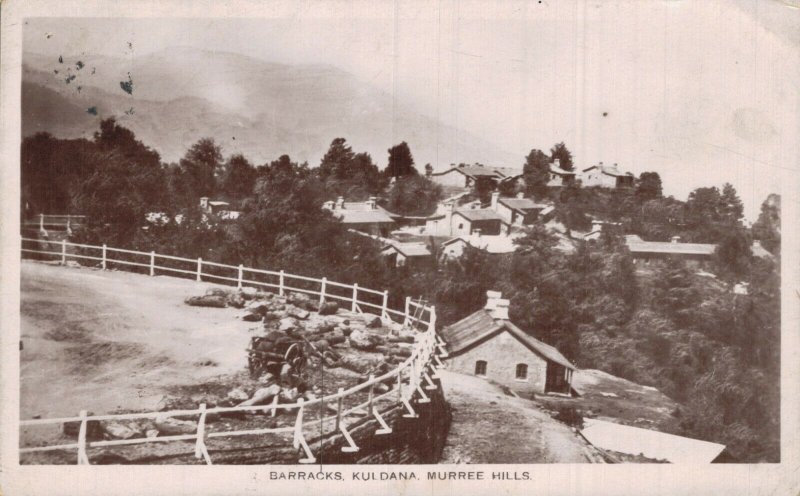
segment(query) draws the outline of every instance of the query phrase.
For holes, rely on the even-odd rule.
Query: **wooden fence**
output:
[[[206,408],[205,403],[193,410],[105,415],[88,415],[84,409],[75,417],[20,420],[21,427],[75,422],[80,424],[76,443],[19,448],[21,453],[77,449],[77,464],[90,464],[86,448],[93,448],[179,441],[195,441],[195,456],[208,464],[212,463],[205,441],[210,438],[273,434],[291,434],[294,448],[302,451],[301,463],[315,463],[316,459],[305,439],[304,430],[317,425],[321,432],[329,424],[343,435],[347,445],[342,448],[342,452],[357,452],[358,448],[345,425],[347,416],[364,410],[382,426],[374,434],[383,435],[393,432],[378,409],[378,402],[392,400],[392,405],[402,403],[407,418],[417,418],[410,400],[416,396],[419,404],[431,401],[424,391],[436,389],[436,370],[443,365],[440,358],[446,357],[444,343],[436,333],[436,309],[406,297],[403,311],[388,308],[388,292],[293,274],[228,265],[167,255],[100,246],[22,238],[22,253],[57,260],[64,265],[69,259],[90,260],[104,270],[114,266],[154,275],[166,272],[184,277],[191,276],[198,281],[209,280],[241,288],[245,286],[277,289],[280,295],[293,291],[318,296],[321,302],[332,299],[349,302],[352,311],[376,313],[387,322],[398,322],[419,330],[411,355],[394,369],[380,376],[371,376],[364,382],[345,390],[309,401],[298,399],[295,403],[279,404],[277,394],[270,405]],[[87,441],[87,422],[183,417],[197,416],[197,429],[195,433],[160,437],[94,441]],[[279,410],[294,412],[296,416],[293,426],[233,431],[206,432],[206,415],[239,412],[269,412],[274,417]],[[343,407],[343,400],[363,392],[368,393],[368,399],[348,408]],[[312,420],[304,419],[304,413],[314,406],[321,406],[319,418]],[[375,394],[376,384],[389,382],[397,385],[383,394]],[[335,414],[325,416],[325,405],[337,405]]]

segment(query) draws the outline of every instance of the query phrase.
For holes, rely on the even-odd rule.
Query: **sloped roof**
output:
[[[226,206],[230,205],[229,202],[223,201],[208,201],[208,204],[212,206]]]
[[[557,349],[538,340],[525,332],[508,320],[504,319],[494,319],[487,310],[481,309],[453,324],[442,329],[441,333],[448,346],[448,350],[451,355],[456,355],[480,341],[493,335],[503,329],[509,332],[531,350],[549,360],[572,370],[577,370]]]
[[[656,253],[669,254],[692,255],[712,255],[716,248],[715,244],[684,243],[636,241],[630,239],[626,239],[626,243],[631,253]]]
[[[559,167],[554,167],[551,163],[549,169],[551,173],[554,173],[560,175],[576,175],[575,171],[571,170],[566,170]]]
[[[478,240],[478,245],[476,246],[469,236],[458,236],[445,241],[442,246],[453,244],[457,242],[465,243],[492,254],[501,254],[514,252],[517,248],[514,242],[516,237],[504,235],[496,236],[481,236]]]
[[[465,210],[458,210],[453,213],[455,215],[460,215],[468,220],[472,222],[477,221],[498,220],[502,221],[503,219],[496,211],[489,209],[467,209]]]
[[[633,177],[633,174],[629,172],[621,172],[616,165],[611,166],[605,165],[594,165],[583,170],[583,173],[596,168],[599,169],[601,173],[611,176],[618,177]]]
[[[334,216],[340,219],[342,223],[347,224],[381,223],[394,223],[394,220],[390,217],[386,211],[379,207],[374,210],[352,210],[342,209],[333,211]]]
[[[601,420],[588,418],[584,420],[586,427],[580,432],[591,444],[599,448],[634,455],[641,454],[648,458],[659,460],[666,460],[675,464],[703,464],[712,462],[725,449],[725,445],[675,435],[652,430],[618,424]]]
[[[498,202],[503,204],[512,209],[521,211],[530,210],[541,210],[545,209],[548,205],[536,203],[536,202],[528,198],[499,198]]]
[[[449,173],[453,171],[457,171],[463,174],[474,178],[477,177],[490,177],[498,179],[515,176],[521,174],[521,170],[503,167],[471,165],[466,165],[461,167],[453,167],[445,171],[431,174],[433,176],[440,176]]]
[[[395,241],[389,243],[389,245],[384,248],[384,250],[393,249],[408,257],[418,257],[431,256],[431,253],[425,243],[408,243],[394,242]]]

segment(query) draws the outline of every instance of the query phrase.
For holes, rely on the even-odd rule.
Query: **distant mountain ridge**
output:
[[[52,57],[29,53],[23,55],[22,130],[24,137],[43,130],[64,138],[88,137],[97,129],[100,119],[114,115],[122,125],[133,130],[139,139],[159,152],[165,162],[176,161],[200,138],[210,136],[223,146],[223,154],[242,153],[257,165],[285,154],[316,167],[333,138],[344,137],[355,151],[368,151],[379,166],[385,166],[388,147],[401,141],[408,141],[419,171],[429,162],[439,171],[451,163],[474,162],[521,168],[524,159],[464,131],[445,125],[402,104],[393,105],[392,96],[364,83],[341,69],[324,65],[289,65],[266,62],[239,54],[207,51],[180,47],[142,56],[114,57],[89,55]],[[132,94],[127,94],[119,85],[129,77],[133,84]]]

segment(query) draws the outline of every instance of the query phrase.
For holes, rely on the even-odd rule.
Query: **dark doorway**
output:
[[[551,393],[569,394],[570,388],[571,371],[561,365],[552,362],[548,362],[547,365],[545,387],[545,393]]]

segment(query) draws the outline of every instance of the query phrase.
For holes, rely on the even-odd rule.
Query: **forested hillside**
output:
[[[557,347],[581,368],[596,368],[661,390],[682,405],[675,412],[682,434],[726,444],[735,461],[779,461],[780,337],[780,204],[777,195],[765,200],[759,220],[749,229],[742,224],[742,206],[733,187],[695,189],[686,202],[663,197],[657,173],[643,173],[633,191],[621,193],[579,188],[548,189],[537,186],[537,166],[525,166],[526,181],[534,198],[553,201],[563,225],[577,231],[586,229],[592,218],[621,222],[617,233],[609,229],[597,242],[576,241],[573,254],[556,250],[557,240],[542,224],[529,229],[514,254],[499,256],[468,248],[464,257],[423,270],[390,267],[382,261],[376,241],[349,233],[321,204],[343,193],[350,199],[379,195],[394,209],[414,214],[431,213],[442,191],[415,172],[412,151],[404,142],[390,149],[388,169],[380,171],[369,154],[354,151],[343,138],[334,139],[319,165],[299,164],[286,155],[255,165],[242,155],[225,156],[213,139],[202,139],[189,148],[179,162],[168,165],[130,131],[110,119],[103,121],[92,139],[63,140],[42,133],[25,139],[22,145],[22,198],[24,215],[68,213],[87,215],[87,224],[75,235],[77,240],[227,263],[289,271],[390,290],[392,295],[424,296],[436,305],[441,323],[448,324],[483,306],[486,289],[497,289],[511,299],[511,319],[538,338]],[[620,234],[636,233],[648,240],[666,240],[677,234],[687,241],[717,243],[715,258],[703,273],[677,260],[636,267]],[[226,222],[202,214],[197,207],[199,196],[228,199],[243,213],[238,220]],[[755,258],[749,250],[754,236],[776,257]],[[151,212],[165,212],[165,223],[147,223],[144,216]],[[749,294],[735,294],[732,285],[747,281]]]

